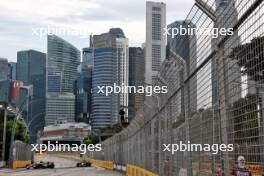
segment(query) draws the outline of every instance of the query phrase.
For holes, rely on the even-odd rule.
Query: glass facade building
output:
[[[61,91],[64,92],[72,93],[73,91],[73,85],[74,81],[77,77],[77,68],[80,63],[80,51],[74,46],[63,39],[55,35],[48,35],[48,42],[47,67],[51,67],[49,66],[55,67],[60,71],[61,71],[63,75],[62,80],[62,86]]]
[[[74,46],[68,42],[61,38],[55,35],[48,35],[47,39],[48,43],[47,50],[48,48],[47,59],[47,82],[46,107],[46,125],[52,125],[57,123],[74,122],[75,116],[75,99],[73,86],[75,81],[77,77],[77,69],[80,62],[80,51]]]
[[[128,41],[124,34],[122,30],[118,28],[113,28],[107,33],[93,36],[94,48],[94,58],[93,79],[92,110],[92,116],[91,120],[93,129],[108,127],[119,122],[119,113],[120,109],[124,109],[126,112],[126,117],[128,114],[128,94],[115,94],[113,93],[107,96],[102,93],[97,93],[99,89],[98,86],[113,86],[114,84],[127,86],[128,84]]]
[[[144,86],[144,82],[145,80],[144,76],[145,72],[145,67],[144,52],[142,48],[138,47],[130,47],[129,50],[129,86]],[[129,121],[131,121],[134,117],[136,112],[143,104],[145,95],[141,93],[130,93],[129,96]]]
[[[89,67],[87,64],[83,63],[80,65],[81,69],[79,73],[78,72],[78,77],[75,82],[74,87],[74,93],[76,97],[75,104],[75,117],[77,122],[81,122],[90,123],[91,112],[92,94],[91,95],[92,89],[92,67]]]
[[[17,80],[18,80],[22,81],[24,86],[28,86],[32,85],[33,87],[33,96],[31,105],[32,107],[32,113],[30,113],[30,117],[27,118],[30,119],[27,123],[30,123],[31,125],[30,131],[32,136],[36,139],[36,135],[38,131],[43,129],[45,122],[44,118],[45,114],[45,104],[46,82],[46,68],[45,70],[46,62],[46,54],[38,51],[32,50],[27,50],[23,51],[19,51],[17,54],[17,69],[16,76]]]
[[[8,92],[9,88],[8,73],[8,63],[7,59],[0,58],[0,101],[2,101],[7,102],[8,98],[9,90]]]

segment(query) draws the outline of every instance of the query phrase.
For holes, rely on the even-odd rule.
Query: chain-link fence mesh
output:
[[[238,156],[243,155],[250,166],[257,168],[256,172],[261,172],[264,165],[264,130],[263,122],[264,104],[264,26],[264,4],[262,0],[228,0],[224,1],[218,0],[202,0],[195,4],[188,15],[185,21],[196,28],[208,28],[212,31],[216,28],[234,28],[233,35],[215,37],[211,35],[197,34],[187,39],[176,36],[174,48],[170,48],[177,53],[172,53],[162,64],[156,85],[161,86],[168,86],[168,94],[155,94],[146,98],[144,105],[137,113],[130,125],[120,133],[108,139],[102,143],[103,152],[92,157],[99,159],[110,160],[119,165],[133,164],[163,176],[182,175],[186,173],[196,175],[221,175],[223,171],[227,176],[235,164]],[[164,144],[180,144],[181,142],[187,144],[219,144],[233,144],[234,151],[219,151],[215,154],[211,151],[177,151],[173,154],[168,151],[164,151]],[[177,54],[187,49],[184,42],[188,42],[189,50],[188,58],[182,58]],[[200,8],[199,3],[207,6],[207,10],[215,12],[210,16],[206,10]]]

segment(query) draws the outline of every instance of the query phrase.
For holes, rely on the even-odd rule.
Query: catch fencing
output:
[[[173,38],[168,37],[171,52],[163,63],[155,85],[162,86],[168,86],[168,94],[155,94],[146,98],[144,104],[128,127],[112,137],[102,142],[103,151],[92,156],[95,159],[111,161],[119,165],[133,165],[147,170],[160,176],[201,175],[228,175],[237,162],[237,157],[242,154],[245,158],[249,169],[255,176],[263,174],[264,158],[264,77],[264,5],[263,0],[201,0],[197,0],[184,22],[197,28],[208,28],[212,31],[216,28],[233,28],[233,35],[219,36],[215,38],[209,35],[198,34],[187,37],[177,36]],[[233,144],[233,151],[218,151],[216,155],[211,151],[177,151],[173,154],[169,150],[164,151],[164,144],[180,144],[180,142],[194,144],[219,144]]]

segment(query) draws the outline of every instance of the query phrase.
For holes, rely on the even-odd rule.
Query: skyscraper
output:
[[[91,121],[92,92],[92,75],[94,63],[93,42],[92,36],[90,36],[90,47],[83,48],[82,53],[82,63],[79,65],[78,70],[78,76],[74,84],[75,104],[75,117],[77,122],[81,122],[90,123]]]
[[[73,88],[74,82],[77,77],[77,69],[80,62],[80,51],[74,46],[63,39],[55,35],[48,35],[48,41],[47,64],[47,82],[46,107],[46,125],[52,125],[58,123],[70,122],[74,122],[75,114],[74,115],[75,107],[75,97],[73,93]]]
[[[18,80],[22,81],[24,86],[28,86],[32,85],[33,87],[33,99],[31,104],[32,108],[32,113],[28,114],[32,117],[27,117],[29,121],[27,123],[31,123],[30,129],[31,135],[33,135],[35,141],[36,137],[37,131],[43,129],[45,121],[44,122],[45,111],[45,107],[46,79],[46,73],[45,69],[46,61],[46,54],[38,51],[32,50],[26,50],[24,51],[19,51],[17,54],[17,76],[16,74],[17,80]]]
[[[48,44],[47,63],[47,67],[54,67],[56,68],[63,73],[62,83],[62,87],[61,91],[64,92],[72,93],[73,91],[73,83],[77,76],[77,68],[80,63],[80,51],[74,46],[63,39],[55,35],[48,35]]]
[[[10,80],[16,80],[16,63],[14,62],[9,62],[8,65],[8,76]]]
[[[91,110],[92,96],[91,91],[92,93],[92,67],[88,65],[83,62],[79,67],[78,70],[79,71],[78,76],[74,84],[74,93],[76,97],[75,106],[75,115],[76,119],[74,119],[78,122],[81,122],[90,123]]]
[[[165,59],[166,55],[166,35],[163,35],[164,31],[166,27],[166,4],[162,2],[153,2],[147,1],[146,4],[146,41],[145,45],[146,49],[145,62],[145,83],[148,84],[153,84],[162,62]]]
[[[0,58],[0,101],[2,101],[7,102],[8,98],[9,90],[8,92],[9,88],[8,73],[8,63],[7,59]]]
[[[107,33],[93,36],[94,48],[94,60],[93,79],[92,110],[92,127],[95,129],[101,128],[108,127],[119,122],[119,111],[123,108],[126,112],[126,119],[128,114],[128,93],[123,93],[115,94],[113,93],[107,96],[101,93],[97,93],[99,89],[98,86],[113,86],[115,82],[115,84],[119,86],[128,86],[128,70],[129,72],[128,63],[128,40],[123,33],[122,29],[118,28],[113,28]]]
[[[138,47],[130,47],[129,50],[129,86],[140,86],[144,85],[145,80],[144,76],[145,72],[145,67],[144,52],[142,48]],[[129,96],[129,121],[130,121],[134,118],[135,114],[136,111],[143,105],[144,101],[144,96],[146,95],[139,93],[130,93]]]

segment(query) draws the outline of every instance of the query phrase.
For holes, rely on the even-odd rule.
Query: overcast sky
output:
[[[129,41],[130,46],[140,46],[145,40],[145,0],[0,0],[0,57],[6,58],[10,61],[16,61],[16,53],[20,50],[35,49],[46,53],[46,36],[41,37],[36,35],[40,28],[54,27],[67,29],[67,31],[75,31],[90,34],[98,34],[106,32],[112,27],[118,27],[122,28]],[[185,19],[195,0],[163,0],[167,5],[167,24],[176,20],[180,20]],[[80,49],[89,46],[89,40],[87,36],[83,35],[62,35],[60,36]]]

